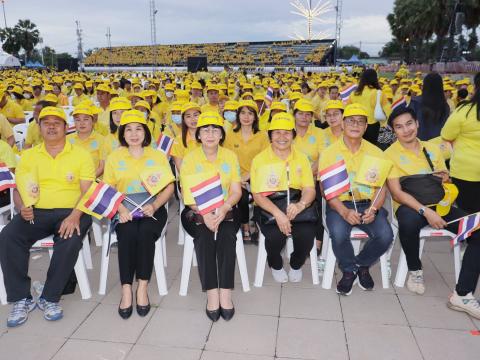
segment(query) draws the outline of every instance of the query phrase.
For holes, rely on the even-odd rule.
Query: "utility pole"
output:
[[[109,67],[111,64],[112,47],[111,44],[111,36],[110,27],[107,27],[107,31],[106,35],[107,41],[107,46],[109,50],[108,65]]]
[[[336,17],[336,36],[335,34],[336,41],[334,53],[334,64],[336,67],[338,53],[338,49],[340,45],[340,40],[342,24],[342,9],[343,1],[341,0],[337,0],[336,7],[335,5]]]
[[[76,23],[76,27],[77,41],[78,42],[77,49],[77,57],[79,65],[80,70],[83,71],[84,69],[84,65],[83,61],[84,57],[82,41],[82,30],[80,26],[80,23],[77,19]]]
[[[5,0],[1,0],[2,2],[3,13],[4,19],[4,23],[6,29],[7,27],[6,15],[5,10]]]
[[[153,72],[155,72],[155,68],[158,64],[157,57],[158,49],[157,49],[156,28],[156,15],[158,11],[155,4],[155,0],[150,0],[150,15],[151,37],[151,42],[153,47],[154,57],[154,63]]]

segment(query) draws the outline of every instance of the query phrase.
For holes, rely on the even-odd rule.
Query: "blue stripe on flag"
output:
[[[111,205],[111,202],[116,193],[117,193],[115,189],[111,187],[109,187],[103,194],[103,195],[99,202],[92,211],[93,212],[100,215],[104,214],[105,210]]]
[[[195,203],[196,203],[198,207],[200,207],[204,204],[218,197],[223,196],[223,191],[221,185],[219,185],[203,193],[202,193],[195,197]]]
[[[322,181],[322,186],[323,184],[324,191],[326,191],[332,187],[348,179],[348,174],[346,170],[342,170],[342,171]]]

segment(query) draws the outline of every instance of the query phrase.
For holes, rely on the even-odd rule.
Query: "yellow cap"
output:
[[[127,98],[123,97],[115,97],[117,98],[113,98],[110,102],[109,109],[109,111],[122,110],[130,110],[131,108],[131,103]]]
[[[47,91],[53,91],[53,86],[48,84],[47,83],[44,87],[44,90]]]
[[[167,84],[166,84],[164,88],[165,91],[173,91],[175,90],[175,86],[171,83]]]
[[[264,101],[265,97],[265,95],[261,93],[258,93],[254,95],[254,101]]]
[[[21,87],[19,86],[14,86],[14,89],[13,87],[12,92],[20,95],[23,95],[23,91]]]
[[[138,123],[146,125],[146,121],[144,115],[141,111],[133,109],[134,110],[130,110],[123,112],[120,121],[120,126],[126,125],[130,123]]]
[[[60,108],[52,106],[47,106],[42,109],[39,115],[39,119],[41,120],[43,118],[47,116],[55,116],[66,122],[67,122],[67,118],[65,112]]]
[[[96,87],[97,92],[98,91],[103,91],[109,93],[110,93],[111,89],[110,87],[105,84],[101,84]]]
[[[93,116],[92,106],[88,105],[86,102],[82,102],[74,108],[72,115],[74,116],[79,114],[83,114],[91,116]]]
[[[49,102],[56,104],[58,103],[58,97],[54,94],[50,93],[45,96],[43,100]]]
[[[286,112],[287,110],[287,105],[285,103],[277,101],[273,101],[270,107],[270,109],[271,111],[276,110],[278,110]]]
[[[143,107],[147,109],[148,111],[152,111],[151,110],[150,104],[147,101],[143,100],[139,100],[141,101],[136,102],[134,106],[134,109],[137,109],[137,107]]]
[[[246,92],[242,94],[241,99],[245,99],[247,97],[252,97],[253,100],[253,94],[250,92]]]
[[[326,105],[325,110],[333,109],[337,109],[344,110],[345,107],[344,106],[343,102],[339,100],[329,100]]]
[[[188,102],[182,104],[180,110],[182,115],[187,111],[193,109],[197,109],[195,110],[201,111],[201,109],[200,105],[194,102]]]
[[[294,110],[299,110],[305,112],[314,112],[314,109],[313,105],[310,100],[304,99],[300,99],[295,103]]]
[[[459,191],[457,187],[453,184],[449,183],[444,183],[443,185],[445,192],[445,194],[442,200],[437,204],[436,208],[436,212],[442,217],[447,215],[450,211],[450,209],[457,197],[459,193]]]
[[[206,111],[208,112],[203,113],[199,116],[197,124],[197,128],[210,125],[216,125],[222,127],[223,127],[224,123],[223,118],[216,112],[210,111]]]
[[[274,115],[271,121],[270,125],[268,129],[269,131],[274,130],[293,130],[295,127],[295,121],[293,117],[290,113],[282,112]]]
[[[77,83],[75,84],[74,84],[73,88],[76,89],[81,89],[83,90],[84,88],[82,84],[81,83]]]
[[[258,112],[258,107],[254,100],[242,100],[238,102],[238,108],[236,109],[239,109],[243,107],[249,107],[253,109],[257,114]]]
[[[448,84],[447,83],[444,87],[444,91],[454,91],[455,89],[455,88]]]
[[[289,95],[289,100],[297,100],[302,98],[302,94],[299,92],[291,92]]]
[[[239,107],[239,103],[238,102],[234,100],[229,100],[231,101],[226,101],[224,105],[224,111],[237,111],[238,107]]]
[[[206,89],[207,93],[209,91],[219,91],[219,89],[217,85],[215,84],[209,84]]]
[[[202,86],[201,85],[198,81],[194,81],[193,83],[192,81],[191,88],[191,89],[202,90]]]
[[[344,112],[343,117],[356,116],[363,116],[368,117],[368,115],[367,111],[364,106],[358,103],[352,103],[354,104],[347,105]]]

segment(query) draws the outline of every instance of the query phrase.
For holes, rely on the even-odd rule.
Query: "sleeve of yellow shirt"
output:
[[[12,127],[4,115],[0,115],[0,131],[1,137],[3,140],[7,140],[9,137],[13,136],[13,132]]]
[[[80,159],[79,160],[81,165],[79,178],[81,179],[79,180],[95,181],[95,168],[92,157],[86,150],[80,148],[77,150],[81,151]]]
[[[187,184],[187,180],[188,176],[192,176],[195,172],[195,165],[192,156],[186,156],[182,162],[180,173],[180,179],[182,191],[183,199],[185,205],[192,205],[195,203],[192,195],[189,189]],[[188,155],[194,155],[192,153]]]
[[[455,112],[451,114],[449,118],[448,118],[441,131],[441,137],[446,140],[449,141],[453,141],[459,136],[461,128],[461,121],[463,116],[460,115],[459,111],[455,111]]]
[[[116,188],[117,186],[117,180],[115,175],[114,166],[115,159],[114,158],[114,154],[110,154],[112,155],[109,155],[105,163],[104,171],[103,176],[103,181],[108,184]]]
[[[301,185],[302,189],[305,187],[314,187],[313,175],[312,172],[310,163],[307,157],[305,156],[299,156],[297,161],[298,161],[302,171],[301,172]]]
[[[172,146],[171,155],[175,157],[183,158],[185,153],[181,135],[178,135],[175,139],[175,140]]]
[[[16,158],[12,148],[5,141],[1,140],[0,141],[0,161],[4,163],[7,167],[11,169],[16,167]]]

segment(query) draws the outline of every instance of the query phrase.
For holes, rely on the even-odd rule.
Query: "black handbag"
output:
[[[317,206],[315,200],[310,206],[306,208],[295,217],[292,221],[292,223],[315,223],[318,221],[319,217]],[[286,213],[287,205],[287,191],[281,191],[273,193],[267,197],[283,212]],[[260,222],[261,224],[268,225],[276,224],[276,220],[274,216],[270,213],[264,210],[257,206],[255,206],[254,212],[255,216]],[[297,189],[290,189],[290,203],[294,203],[300,201],[301,195],[301,191]]]
[[[445,195],[445,191],[443,187],[441,178],[432,174],[418,174],[401,177],[400,180],[401,189],[412,196],[423,205],[429,206],[437,204],[442,200]],[[422,150],[432,171],[434,171],[434,166],[425,148],[422,149]]]

